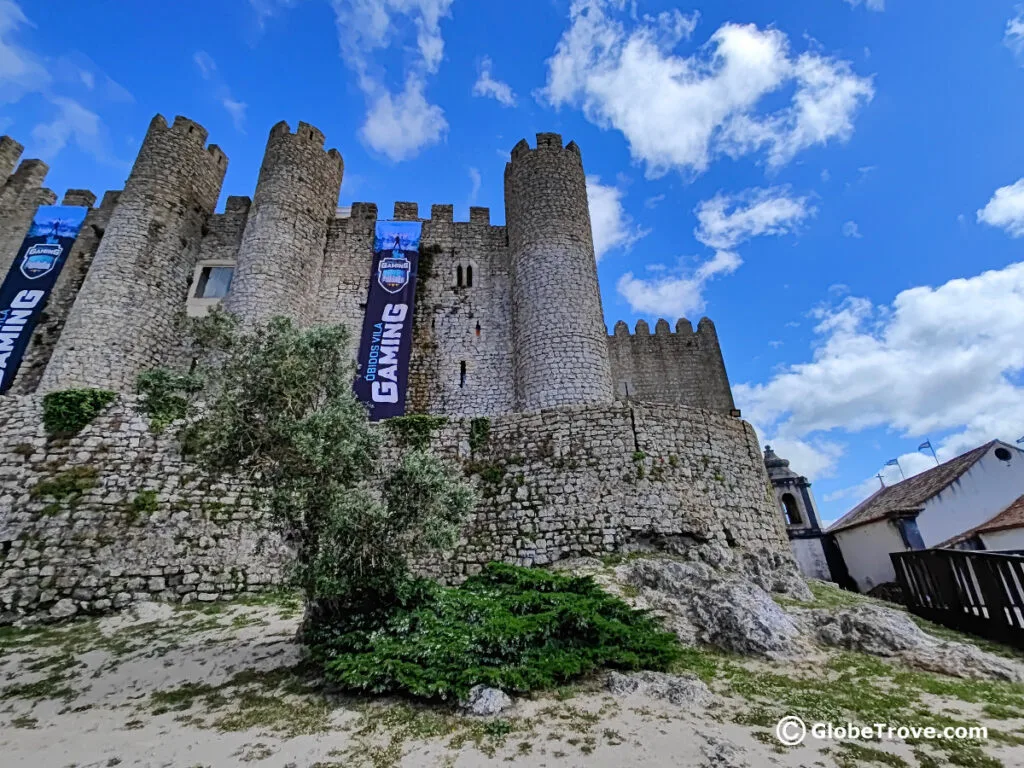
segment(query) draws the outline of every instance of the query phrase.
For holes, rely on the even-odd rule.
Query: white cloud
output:
[[[657,194],[659,195],[652,196],[645,199],[644,204],[645,207],[651,209],[655,208],[661,202],[665,199],[666,195],[664,194]]]
[[[627,214],[622,203],[623,191],[618,187],[600,184],[600,176],[591,175],[586,177],[587,193],[596,258],[600,260],[604,254],[615,248],[628,249],[636,242],[649,232],[634,224],[632,217]]]
[[[422,147],[439,142],[447,132],[448,124],[440,107],[428,103],[423,93],[423,81],[410,74],[403,92],[393,96],[388,90],[382,90],[372,103],[361,131],[361,136],[371,148],[383,154],[393,161],[401,161],[414,156]]]
[[[358,85],[367,97],[368,113],[360,134],[368,146],[395,161],[411,158],[426,146],[442,141],[447,132],[448,125],[441,107],[428,102],[425,95],[426,79],[438,71],[444,55],[444,43],[440,28],[440,20],[449,15],[452,0],[332,0],[342,58],[356,75]],[[386,84],[382,67],[375,66],[372,57],[375,52],[392,48],[415,32],[415,53],[404,66],[402,92],[394,92]]]
[[[736,157],[764,150],[770,166],[782,166],[801,150],[833,140],[847,140],[853,132],[853,116],[873,95],[872,79],[856,76],[848,63],[809,52],[792,57],[787,36],[775,29],[728,23],[720,27],[697,53],[686,58],[673,53],[674,47],[694,30],[696,16],[686,17],[677,11],[625,21],[613,17],[625,4],[618,0],[574,0],[570,13],[571,23],[548,62],[548,80],[540,95],[554,106],[579,106],[589,121],[622,132],[634,158],[645,163],[648,177],[656,177],[672,169],[700,173],[721,153]],[[758,109],[765,97],[789,86],[795,91],[783,108],[759,115]]]
[[[803,221],[817,213],[808,197],[792,197],[788,187],[753,188],[738,195],[727,196],[720,193],[710,200],[701,202],[696,210],[699,225],[695,231],[696,239],[707,246],[718,249],[731,249],[753,237],[765,235],[780,235],[794,231]]]
[[[812,481],[834,475],[845,450],[843,444],[823,439],[805,440],[777,437],[775,439],[761,438],[762,445],[770,445],[775,453],[780,457],[790,461],[790,469]]]
[[[234,98],[230,89],[220,74],[214,59],[205,51],[197,51],[192,58],[203,78],[212,84],[213,95],[229,114],[235,127],[239,132],[244,133],[244,127],[247,104]]]
[[[1024,237],[1024,177],[1013,184],[997,189],[993,196],[984,208],[977,211],[977,221],[1004,229],[1013,237]]]
[[[766,432],[789,439],[806,440],[831,429],[852,432],[882,426],[917,441],[938,433],[948,433],[941,441],[932,440],[941,461],[996,437],[1011,441],[1020,435],[1024,421],[1024,388],[1019,377],[1024,368],[1024,348],[1018,341],[1024,334],[1024,262],[964,279],[952,280],[938,287],[920,286],[899,293],[891,306],[876,306],[865,298],[847,297],[838,305],[820,307],[814,311],[818,341],[810,362],[788,365],[764,384],[740,384],[733,391],[743,414]],[[932,459],[925,455],[905,454],[900,460],[905,472],[922,471]],[[848,491],[851,499],[878,482],[870,480]]]
[[[471,182],[471,189],[469,197],[470,204],[475,203],[481,186],[482,180],[481,175],[478,169],[474,167],[469,167],[468,172]]]
[[[863,237],[856,222],[854,221],[846,221],[842,227],[842,233],[844,237],[859,239]]]
[[[32,148],[34,154],[45,160],[50,160],[54,157],[72,141],[81,149],[103,160],[107,154],[105,149],[101,122],[99,116],[72,99],[61,97],[54,97],[50,101],[58,110],[57,115],[51,122],[38,124],[33,129],[31,134],[34,144]]]
[[[516,106],[516,95],[507,83],[494,79],[492,75],[492,60],[486,56],[482,61],[479,75],[472,92],[474,96],[489,97],[493,98],[506,107]]]
[[[869,10],[883,12],[885,8],[885,0],[843,0],[854,8],[864,3]]]
[[[696,268],[678,267],[670,274],[662,274],[653,279],[639,278],[629,271],[618,280],[617,289],[635,312],[651,316],[679,317],[700,314],[705,308],[703,292],[708,282],[715,277],[730,274],[740,267],[743,259],[733,250],[753,237],[768,235],[782,235],[793,231],[816,212],[807,197],[793,197],[785,186],[765,189],[751,189],[736,195],[728,196],[721,194],[699,204],[695,211],[699,223],[693,234],[698,241],[715,250],[714,255],[700,263]]]
[[[1017,6],[1017,15],[1007,21],[1004,36],[1004,44],[1018,56],[1024,56],[1024,6]]]
[[[12,0],[0,0],[0,103],[14,103],[27,93],[43,91],[52,79],[41,59],[33,53],[16,45],[9,39],[12,33],[22,26],[32,26],[19,5]]]

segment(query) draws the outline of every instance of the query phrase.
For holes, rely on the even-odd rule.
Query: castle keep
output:
[[[136,374],[155,365],[184,363],[173,320],[187,306],[194,314],[219,301],[250,325],[284,314],[301,324],[342,323],[358,336],[370,282],[376,205],[358,202],[340,216],[337,205],[345,165],[337,150],[325,150],[323,133],[302,122],[294,133],[282,121],[271,130],[254,198],[228,196],[223,213],[215,213],[228,158],[216,145],[206,146],[206,130],[179,116],[170,126],[158,115],[152,122],[123,192],[109,192],[91,212],[12,390],[17,393],[91,387],[133,392]],[[505,170],[506,225],[491,225],[488,208],[471,208],[469,222],[454,222],[452,205],[432,205],[429,218],[420,218],[417,203],[395,203],[394,220],[422,221],[424,262],[417,291],[415,331],[407,411],[452,415],[499,415],[564,405],[612,402],[616,397],[687,405],[729,413],[734,407],[714,325],[705,318],[694,331],[688,321],[658,322],[653,334],[642,320],[633,335],[623,322],[607,335],[600,299],[581,153],[575,142],[564,146],[558,134],[539,134],[534,149],[524,140],[515,146]],[[8,271],[37,205],[56,199],[41,186],[47,166],[29,159],[10,176],[0,198],[0,270]],[[11,171],[21,147],[6,136],[0,142],[1,173]],[[63,204],[91,206],[96,196],[79,189],[66,193]]]
[[[219,303],[251,327],[283,314],[301,325],[342,323],[358,338],[370,288],[377,206],[368,202],[337,208],[345,162],[317,129],[305,123],[273,126],[253,198],[229,196],[221,213],[215,213],[228,160],[199,124],[178,116],[170,125],[159,115],[154,118],[123,190],[97,198],[85,190],[68,190],[62,203],[90,208],[8,394],[0,398],[0,621],[32,611],[59,615],[118,607],[143,597],[206,601],[281,581],[288,555],[237,478],[204,478],[182,458],[173,433],[153,434],[134,397],[136,375],[149,368],[190,364],[174,319],[183,311],[196,315]],[[422,222],[406,412],[450,417],[431,439],[432,447],[475,479],[483,499],[456,550],[422,567],[446,578],[461,578],[492,558],[534,565],[667,537],[770,553],[786,568],[792,564],[755,435],[735,409],[716,331],[711,321],[638,323],[633,333],[619,321],[610,335],[604,325],[580,147],[556,134],[538,134],[535,147],[520,140],[505,167],[505,226],[491,225],[488,208],[471,207],[469,221],[453,221],[453,205],[434,205],[424,218],[415,203],[396,202],[391,219]],[[46,164],[28,159],[15,168],[22,147],[6,136],[0,146],[0,271],[8,274],[36,208],[57,199],[43,187]],[[74,438],[53,441],[41,424],[41,398],[47,393],[78,388],[111,389],[121,397]],[[74,492],[60,492],[68,473],[77,473]],[[483,443],[471,420],[489,425]]]

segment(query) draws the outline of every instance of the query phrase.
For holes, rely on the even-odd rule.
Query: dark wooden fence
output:
[[[919,616],[957,630],[982,636],[1024,649],[1024,556],[1019,552],[997,552],[939,549],[891,553],[897,580],[906,598],[907,607]]]

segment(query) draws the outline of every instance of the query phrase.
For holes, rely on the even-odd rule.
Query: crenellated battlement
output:
[[[686,318],[677,319],[674,331],[667,320],[662,318],[655,323],[654,337],[677,337],[705,336],[717,339],[717,334],[713,323],[708,317],[704,317],[699,321],[697,331],[694,331],[691,321]],[[635,325],[635,331],[631,333],[628,325],[623,321],[616,321],[611,338],[636,337],[646,338],[652,336],[648,322],[640,318]]]
[[[98,196],[89,190],[83,189],[68,189],[65,193],[63,198],[61,204],[65,206],[80,206],[92,209]]]
[[[619,321],[609,335],[601,305],[580,147],[556,133],[543,132],[517,142],[504,169],[505,224],[493,224],[489,207],[468,206],[468,220],[457,220],[453,203],[428,205],[401,199],[383,210],[370,201],[337,207],[345,165],[339,151],[326,148],[326,135],[309,123],[280,121],[270,129],[254,196],[228,195],[221,213],[214,213],[228,159],[200,124],[178,115],[172,122],[155,115],[123,193],[107,192],[98,211],[92,191],[69,188],[63,202],[90,208],[92,245],[82,251],[87,274],[39,387],[43,390],[91,384],[116,389],[133,380],[137,368],[176,355],[170,319],[185,302],[200,297],[208,307],[216,297],[201,296],[203,268],[235,265],[222,305],[251,325],[283,313],[299,323],[342,322],[354,330],[362,325],[373,260],[374,226],[379,217],[423,224],[422,243],[435,254],[418,300],[426,302],[412,357],[420,391],[433,394],[416,408],[438,408],[443,413],[529,411],[559,406],[610,402],[615,395],[730,411],[731,396],[715,328],[710,320],[639,320],[633,329]],[[42,185],[48,168],[40,160],[25,160],[7,178],[1,193],[23,207],[4,241],[13,253],[36,206],[54,198]],[[23,150],[13,138],[0,138],[0,168],[14,168]],[[562,349],[573,349],[573,378],[563,377]],[[145,288],[124,280],[126,266],[145,278]],[[139,290],[147,291],[147,312],[137,312]]]
[[[570,141],[568,145],[563,145],[563,137],[557,133],[537,133],[536,138],[536,148],[531,148],[526,139],[521,139],[513,148],[510,154],[511,160],[506,166],[506,175],[508,174],[511,165],[534,154],[555,154],[562,155],[567,152],[573,155],[578,162],[582,165],[581,151],[575,141]]]

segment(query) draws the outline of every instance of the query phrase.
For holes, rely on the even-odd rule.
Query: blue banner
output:
[[[358,372],[354,387],[357,397],[368,406],[370,420],[375,421],[405,414],[409,361],[411,353],[413,312],[422,224],[418,222],[395,222],[379,221],[376,226],[373,265],[358,356]]]
[[[0,394],[7,392],[13,382],[36,324],[82,225],[88,211],[85,207],[45,206],[38,208],[27,235],[0,289]]]

